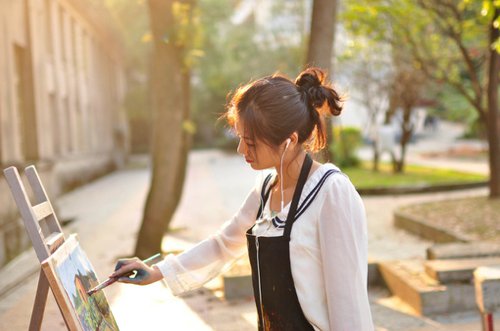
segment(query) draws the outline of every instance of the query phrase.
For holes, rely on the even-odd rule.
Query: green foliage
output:
[[[467,49],[471,51],[472,60],[478,65],[482,60],[487,49],[487,19],[480,15],[482,5],[477,1],[463,2],[459,9],[460,20],[455,19],[453,12],[444,10],[432,0],[360,0],[355,2],[346,2],[346,10],[341,17],[348,30],[358,37],[368,38],[383,43],[388,43],[398,50],[413,55],[408,60],[413,61],[415,66],[422,68],[437,81],[445,81],[470,86],[470,82],[460,48],[451,36],[459,36],[464,42]]]
[[[347,174],[355,186],[359,188],[388,187],[400,186],[423,185],[454,183],[463,183],[487,180],[487,176],[469,173],[465,173],[448,169],[441,169],[412,165],[405,166],[405,173],[393,173],[391,164],[381,163],[379,167],[380,172],[372,172],[371,165],[368,161],[359,167],[353,167],[343,168],[342,171]]]
[[[475,114],[474,112],[473,116],[468,124],[467,129],[463,136],[463,138],[470,139],[481,139],[486,140],[487,138],[486,134],[487,130],[484,123],[481,121],[476,112]]]
[[[172,42],[183,50],[183,62],[186,69],[190,69],[197,64],[199,60],[204,54],[201,49],[203,36],[200,21],[200,9],[192,3],[176,1],[174,1],[172,10],[175,22],[175,30],[170,32],[167,31],[165,35],[165,42]]]
[[[355,167],[359,165],[360,161],[357,155],[357,149],[361,146],[362,142],[362,138],[361,133],[359,129],[354,127],[339,127],[335,126],[333,129],[333,143],[330,144],[331,151],[335,158],[334,162],[341,168],[348,167]]]
[[[174,31],[165,31],[164,41],[174,43],[184,49],[184,63],[192,72],[192,122],[185,123],[184,129],[194,134],[195,146],[231,145],[224,134],[224,124],[216,126],[217,119],[223,112],[227,94],[248,81],[278,71],[294,77],[302,65],[305,52],[305,36],[299,35],[300,43],[291,42],[286,37],[286,28],[275,28],[270,31],[255,22],[255,16],[251,15],[242,23],[234,24],[231,19],[241,1],[235,0],[198,0],[194,9],[189,2],[174,2],[174,18],[178,23]],[[142,135],[148,134],[147,125],[150,119],[148,99],[148,68],[152,37],[150,30],[146,2],[142,0],[127,1],[117,0],[105,0],[106,6],[110,9],[123,36],[128,70],[128,93],[125,106],[133,127],[131,132]],[[273,2],[272,7],[273,16],[283,14],[304,19],[303,2],[289,2],[281,0]],[[149,140],[142,137],[132,138],[141,145],[142,151],[144,143]],[[297,30],[301,31],[304,22],[297,21]]]
[[[219,122],[217,126],[213,125],[224,111],[228,92],[236,90],[239,86],[253,79],[279,71],[293,77],[297,74],[302,62],[305,44],[292,45],[280,41],[280,31],[266,31],[266,39],[258,38],[263,34],[262,27],[255,23],[252,15],[246,20],[239,24],[232,23],[231,18],[238,2],[234,0],[202,0],[198,3],[200,10],[200,23],[203,33],[203,56],[199,60],[199,64],[193,69],[193,117],[196,123],[197,130],[194,143],[199,146],[226,145],[224,133],[225,123]],[[284,11],[283,1],[275,1],[273,9]],[[295,5],[289,10],[294,10],[300,15],[301,6]]]
[[[486,104],[486,82],[487,78],[486,63],[489,50],[488,27],[492,17],[494,8],[500,8],[500,1],[487,1],[465,0],[450,1],[440,0],[360,0],[353,2],[345,2],[345,11],[341,17],[349,33],[354,36],[352,44],[366,44],[366,39],[382,47],[373,47],[374,51],[389,44],[391,50],[387,55],[398,53],[405,54],[400,59],[420,70],[435,83],[434,90],[438,92],[430,94],[428,89],[425,99],[434,99],[438,101],[438,105],[433,111],[442,117],[466,123],[474,133],[478,111],[484,111]],[[498,47],[498,41],[493,47]]]
[[[437,105],[433,108],[429,110],[430,113],[438,116],[443,119],[451,121],[465,124],[469,126],[478,118],[477,112],[472,108],[469,102],[461,95],[456,93],[457,92],[448,86],[444,86],[439,89],[437,94],[434,96],[437,101]]]
[[[494,14],[494,10],[500,8],[500,1],[496,0],[483,0],[482,8],[481,13],[487,20],[489,23],[492,19]],[[490,46],[498,52],[500,52],[500,39],[496,41]],[[500,28],[500,17],[497,17],[493,23],[494,27],[498,29]],[[463,0],[467,2],[472,1],[470,0]]]

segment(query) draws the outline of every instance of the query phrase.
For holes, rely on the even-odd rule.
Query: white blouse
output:
[[[328,177],[312,202],[295,221],[292,228],[290,243],[290,255],[292,275],[300,305],[310,324],[317,330],[346,331],[373,331],[373,327],[367,291],[367,229],[365,211],[361,198],[346,175],[336,172]],[[234,259],[244,254],[246,247],[246,231],[255,224],[255,220],[260,203],[260,194],[262,182],[251,191],[240,209],[233,218],[226,222],[216,234],[177,256],[170,254],[164,260],[157,264],[173,294],[179,294],[199,287],[226,269]],[[265,205],[262,218],[253,229],[253,234],[259,236],[279,236],[283,234],[284,227],[278,222],[272,222],[268,199]],[[307,196],[317,188],[326,172],[332,169],[339,170],[334,165],[327,163],[315,170],[306,181],[299,203],[299,210]],[[277,215],[280,220],[286,220],[289,204]]]

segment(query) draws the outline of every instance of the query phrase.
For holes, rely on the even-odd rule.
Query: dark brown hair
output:
[[[224,116],[233,128],[238,121],[243,121],[245,130],[244,135],[256,142],[256,138],[273,147],[282,143],[294,132],[298,132],[298,144],[304,143],[306,149],[314,152],[320,150],[325,146],[326,133],[320,117],[329,114],[336,116],[342,111],[341,99],[337,93],[326,80],[326,75],[320,68],[308,68],[301,72],[294,82],[280,74],[264,77],[249,83],[241,87],[231,96],[227,106],[227,111]]]

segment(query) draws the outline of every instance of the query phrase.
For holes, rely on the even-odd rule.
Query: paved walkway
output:
[[[78,233],[80,242],[101,280],[112,270],[117,258],[131,255],[150,179],[148,168],[140,167],[116,172],[65,195],[57,201],[60,219],[75,218],[64,230],[67,234],[74,232]],[[250,298],[227,303],[222,297],[220,280],[216,279],[202,289],[193,292],[181,298],[172,296],[168,290],[159,283],[144,287],[116,284],[105,290],[121,330],[256,330],[256,317],[254,303]],[[174,237],[166,237],[163,250],[184,248],[212,233],[237,210],[244,197],[257,180],[255,174],[238,156],[217,151],[197,151],[190,154],[188,172],[184,194],[172,224],[177,230]],[[370,258],[375,260],[401,258],[423,258],[425,249],[430,243],[392,227],[392,211],[396,206],[414,202],[474,194],[485,194],[485,190],[471,190],[458,193],[391,197],[374,197],[364,198],[368,216]],[[0,289],[0,330],[27,330],[36,288],[38,262],[30,249],[0,271],[0,279],[13,279],[8,288]],[[451,316],[446,320],[433,321],[417,317],[391,308],[395,303],[383,289],[370,290],[373,314],[378,330],[444,330],[480,330],[476,314],[464,316]],[[64,324],[53,298],[50,294],[42,330],[64,330]]]

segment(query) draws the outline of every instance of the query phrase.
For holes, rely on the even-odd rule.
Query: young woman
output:
[[[367,292],[367,232],[364,206],[358,194],[348,178],[332,163],[321,164],[312,160],[307,151],[318,151],[325,146],[325,130],[321,121],[322,115],[340,115],[341,101],[336,91],[325,82],[325,74],[318,68],[309,68],[302,72],[294,82],[278,75],[261,78],[238,89],[232,97],[225,116],[240,138],[238,151],[254,170],[276,168],[276,174],[270,175],[248,195],[239,212],[222,226],[219,232],[178,256],[169,255],[161,262],[150,268],[137,259],[119,261],[113,278],[135,269],[139,273],[135,278],[121,277],[119,281],[143,285],[164,279],[173,293],[178,294],[199,287],[220,273],[225,266],[248,250],[252,271],[252,277],[260,330],[304,330],[369,331],[373,328]]]

